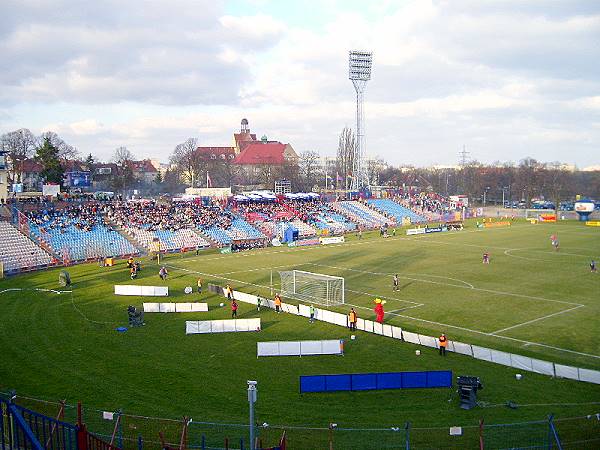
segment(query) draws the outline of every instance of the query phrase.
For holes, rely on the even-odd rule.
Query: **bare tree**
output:
[[[369,184],[374,185],[379,185],[380,179],[380,175],[387,166],[386,162],[380,157],[373,158],[369,158],[366,165],[367,173]]]
[[[205,162],[197,150],[197,139],[193,138],[190,138],[175,147],[170,157],[170,162],[177,170],[184,181],[192,187],[196,186],[201,173],[206,167]]]
[[[117,164],[121,169],[127,166],[134,160],[134,156],[132,152],[124,146],[119,146],[115,151],[113,155],[113,162]]]
[[[318,183],[319,179],[323,176],[319,162],[319,154],[314,151],[304,151],[299,156],[299,169],[300,189],[307,191],[312,190],[313,186]]]
[[[116,148],[113,157],[113,162],[117,164],[119,173],[113,177],[112,182],[113,188],[116,190],[123,190],[129,187],[133,183],[134,179],[132,164],[134,157],[133,153],[124,146]]]
[[[347,188],[348,184],[349,176],[351,176],[353,168],[356,144],[354,133],[350,128],[344,127],[340,135],[338,145],[336,167],[337,173],[342,179],[342,186],[337,186],[340,180],[336,179],[336,185],[338,188],[342,187]]]
[[[59,159],[63,162],[74,160],[79,158],[79,152],[77,148],[67,143],[56,133],[51,131],[48,131],[41,134],[38,141],[38,146],[42,146],[46,138],[48,139],[50,144],[58,149],[59,153],[58,154]]]
[[[1,136],[0,143],[2,150],[6,152],[8,167],[8,178],[10,183],[21,183],[24,165],[25,160],[33,156],[37,141],[32,132],[28,129],[23,128],[18,130],[7,133]]]
[[[238,177],[240,173],[239,167],[233,163],[233,154],[222,154],[222,157],[220,157],[215,160],[205,161],[208,170],[214,186],[230,187]]]

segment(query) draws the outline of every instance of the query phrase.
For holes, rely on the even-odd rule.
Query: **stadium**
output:
[[[0,450],[435,450],[583,450],[600,448],[600,274],[600,201],[598,41],[600,16],[595,2],[348,1],[302,2],[264,0],[83,2],[58,0],[42,2],[2,2],[0,77]]]
[[[77,401],[81,402],[80,420],[94,438],[116,448],[153,447],[164,441],[177,448],[183,438],[188,448],[241,448],[248,440],[246,380],[257,381],[256,448],[286,444],[288,448],[403,448],[408,441],[413,448],[469,448],[483,436],[488,445],[553,445],[555,431],[564,448],[594,448],[597,442],[598,357],[594,343],[597,306],[593,294],[597,281],[586,266],[600,240],[596,228],[577,221],[541,222],[513,219],[466,218],[461,229],[448,227],[458,217],[443,197],[398,192],[386,199],[327,201],[308,195],[236,203],[223,207],[216,204],[94,201],[59,205],[41,212],[15,210],[15,220],[2,223],[2,239],[15,257],[3,257],[6,277],[2,282],[4,368],[2,376],[4,407],[12,402],[29,420],[43,414],[49,428],[59,415],[61,422],[78,424]],[[348,386],[328,387],[307,385],[302,393],[299,377],[332,374],[421,373],[450,371],[449,386],[429,389],[417,379],[413,388],[379,390],[368,383],[349,392]],[[343,341],[343,350],[303,357],[289,349],[261,354],[261,343]],[[478,377],[482,385],[472,408],[463,410],[456,377]],[[149,229],[156,213],[178,224],[187,216],[203,226],[172,231]],[[229,333],[214,322],[257,321],[260,325]],[[385,300],[384,324],[375,322],[374,299]],[[347,313],[353,307],[359,320],[357,331],[348,330]],[[450,340],[447,357],[438,355],[440,333]],[[240,310],[232,321],[227,285]],[[128,305],[144,312],[141,320],[128,319]],[[548,245],[550,234],[562,238],[559,253]],[[141,264],[134,278],[128,265],[130,257]],[[280,312],[275,312],[274,294],[284,297]],[[117,228],[121,216],[127,216],[131,227]],[[449,427],[460,427],[461,435],[449,436]],[[309,320],[308,305],[315,306],[315,321]],[[489,252],[490,264],[481,264],[481,254]],[[407,216],[416,224],[397,226]],[[211,321],[215,330],[198,326]],[[322,222],[332,227],[318,233]],[[162,266],[169,275],[158,277]]]

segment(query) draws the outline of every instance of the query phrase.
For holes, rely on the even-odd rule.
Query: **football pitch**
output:
[[[521,381],[515,381],[516,370],[452,353],[443,359],[433,350],[361,332],[351,341],[347,330],[325,323],[308,324],[307,319],[240,304],[240,318],[261,317],[262,332],[185,336],[185,320],[224,319],[231,315],[228,306],[218,306],[224,300],[206,292],[207,283],[230,284],[234,289],[269,297],[279,289],[279,271],[300,270],[345,278],[345,305],[330,308],[346,314],[352,305],[362,319],[374,319],[374,298],[386,299],[386,323],[435,337],[444,332],[451,339],[583,368],[600,369],[600,351],[596,340],[600,326],[600,273],[590,273],[590,260],[600,260],[600,229],[573,222],[533,225],[518,220],[509,228],[478,229],[471,223],[462,231],[406,236],[400,228],[396,237],[381,238],[378,233],[365,233],[362,240],[350,235],[343,244],[308,247],[276,247],[233,254],[211,251],[199,254],[167,255],[163,262],[171,273],[165,283],[158,278],[158,265],[144,258],[139,278],[131,282],[123,261],[111,268],[90,264],[71,266],[72,292],[59,293],[57,269],[0,280],[0,346],[2,353],[0,388],[39,398],[78,400],[96,408],[122,408],[132,414],[167,417],[191,416],[196,420],[243,423],[247,420],[246,379],[258,379],[257,420],[274,424],[325,427],[332,421],[348,427],[390,427],[410,421],[416,426],[476,425],[481,417],[492,423],[541,419],[551,412],[566,417],[596,413],[600,406],[600,386],[526,373]],[[479,396],[483,406],[467,411],[459,409],[455,392],[440,389],[299,395],[298,375],[448,369],[459,375],[481,376],[484,387]],[[145,314],[146,326],[117,334],[115,327],[126,324],[126,305],[141,306],[142,298],[114,296],[114,284],[168,285],[172,301],[207,301],[209,313]],[[256,358],[256,342],[260,341],[346,338],[346,356]],[[205,293],[184,295],[185,286],[195,287],[198,277],[204,280]],[[559,237],[560,250],[555,252],[550,243],[552,233]],[[400,276],[399,291],[392,290],[393,274]],[[505,408],[507,400],[526,406],[516,409]],[[482,264],[482,253],[490,253],[491,264]]]

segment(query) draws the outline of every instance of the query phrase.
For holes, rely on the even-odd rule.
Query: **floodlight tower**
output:
[[[349,51],[349,78],[353,83],[356,93],[357,104],[356,107],[356,138],[351,187],[352,190],[357,190],[369,184],[364,157],[365,148],[364,127],[363,123],[364,117],[363,107],[364,99],[364,93],[367,81],[371,79],[372,56],[372,52],[358,51]]]

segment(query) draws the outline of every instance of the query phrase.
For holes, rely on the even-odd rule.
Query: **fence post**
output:
[[[484,450],[484,434],[483,436],[484,428],[484,420],[482,419],[480,419],[479,424],[479,446],[480,450]]]
[[[410,422],[406,422],[405,427],[405,446],[406,450],[410,450]]]
[[[88,448],[87,430],[85,424],[83,423],[82,412],[82,406],[80,401],[78,401],[77,408],[77,446],[78,450],[87,450]]]
[[[240,438],[240,450],[244,450],[244,439],[242,438]]]
[[[201,439],[201,450],[205,450],[205,436],[206,435],[202,434]]]
[[[557,431],[554,425],[553,420],[553,414],[552,414],[548,416],[549,430],[550,436],[551,434],[549,441],[549,447],[547,448],[551,449],[552,447],[552,438],[553,436],[555,442],[558,449],[558,450],[562,450],[563,448]]]
[[[141,435],[138,435],[138,450],[143,450],[143,439]]]

